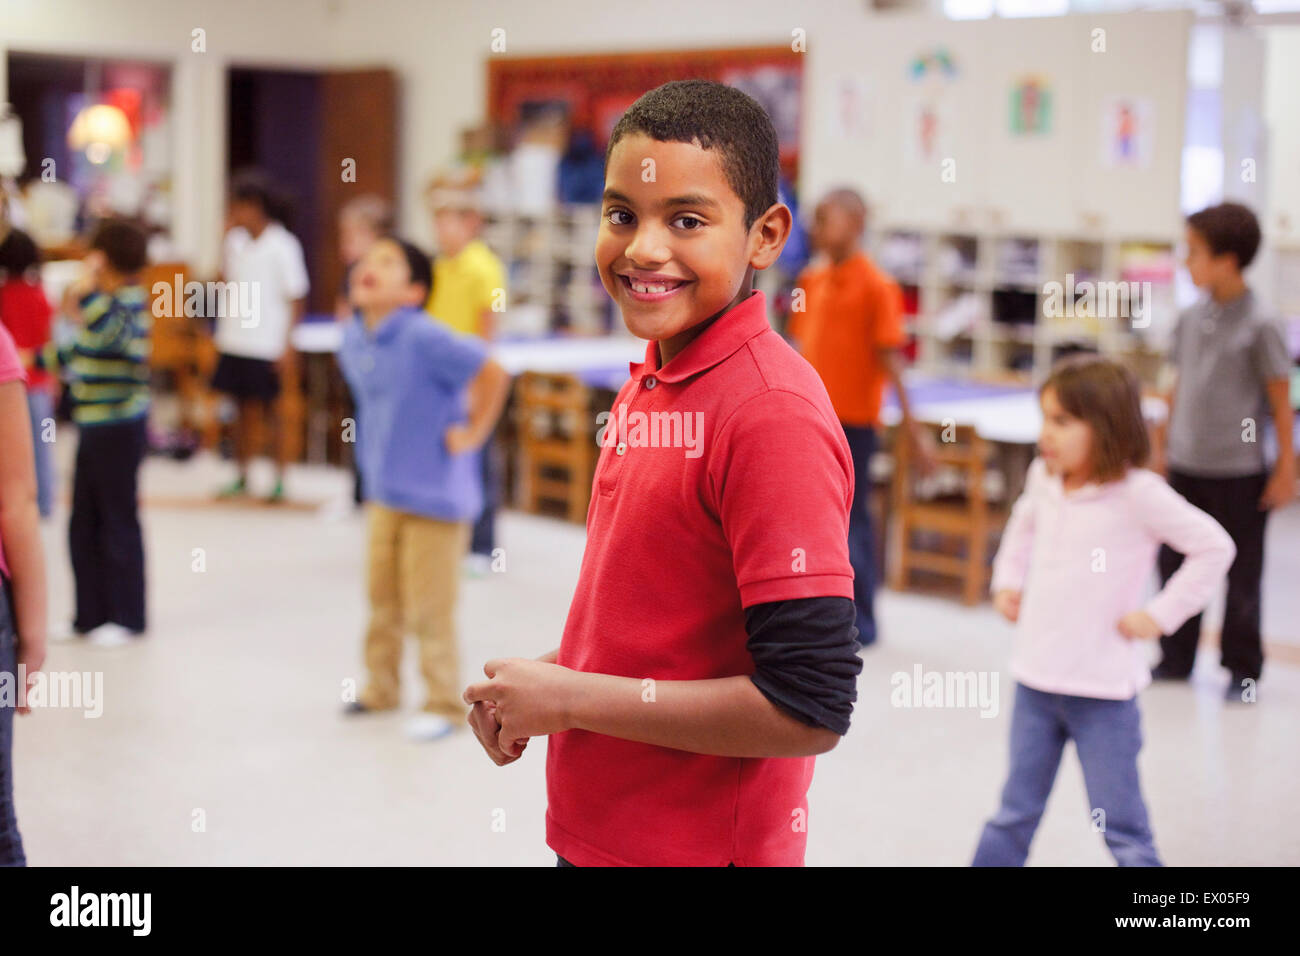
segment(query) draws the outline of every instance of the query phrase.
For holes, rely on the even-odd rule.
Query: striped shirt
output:
[[[70,374],[69,388],[73,404],[72,418],[80,427],[136,420],[147,413],[150,401],[149,368],[151,319],[144,290],[135,284],[118,288],[114,293],[92,292],[81,301],[80,306],[85,323],[67,353],[66,364]]]

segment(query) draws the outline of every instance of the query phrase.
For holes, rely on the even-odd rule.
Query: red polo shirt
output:
[[[847,555],[848,518],[853,491],[852,462],[842,429],[817,373],[769,327],[764,295],[757,291],[698,336],[661,370],[654,341],[614,401],[595,474],[581,572],[559,650],[558,664],[578,670],[646,680],[700,680],[752,674],[743,608],[766,602],[822,596],[852,597],[853,574]],[[806,844],[807,792],[816,758],[729,758],[696,754],[574,729],[548,738],[548,845],[576,865],[802,865]]]

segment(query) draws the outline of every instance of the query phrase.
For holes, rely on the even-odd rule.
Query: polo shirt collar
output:
[[[1208,296],[1207,300],[1211,314],[1222,317],[1234,317],[1253,312],[1254,295],[1252,289],[1248,288],[1241,295],[1225,303],[1219,303],[1212,296]]]
[[[411,313],[419,311],[413,308],[399,308],[380,321],[373,329],[368,329],[363,318],[358,312],[355,319],[358,323],[363,336],[377,344],[385,344],[393,339]]]
[[[638,380],[652,371],[660,381],[669,383],[678,382],[709,369],[731,356],[753,337],[770,329],[764,292],[756,290],[746,299],[722,315],[707,329],[692,341],[663,368],[659,367],[658,342],[651,340],[647,345],[645,362],[628,364],[631,377]]]

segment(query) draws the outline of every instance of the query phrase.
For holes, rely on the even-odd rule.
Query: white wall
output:
[[[549,0],[220,0],[4,0],[0,7],[0,99],[4,93],[3,63],[6,50],[145,58],[168,61],[174,67],[177,240],[201,269],[216,265],[224,188],[226,69],[231,63],[313,67],[388,66],[400,76],[399,183],[402,227],[420,241],[432,239],[419,196],[428,173],[455,156],[460,128],[482,120],[492,29],[504,28],[508,55],[784,44],[796,28],[807,31],[809,64],[805,74],[804,195],[814,194],[835,181],[856,181],[887,203],[902,197],[880,194],[896,182],[881,174],[898,164],[898,141],[897,104],[887,104],[875,148],[840,140],[828,129],[833,105],[826,92],[845,73],[872,76],[874,39],[885,34],[897,39],[896,62],[970,27],[1006,27],[1010,41],[999,45],[998,55],[1048,69],[1064,52],[1055,45],[1018,44],[1012,33],[1036,30],[1036,23],[960,24],[872,15],[863,0],[763,0],[707,5],[695,0]],[[1275,137],[1300,137],[1293,101],[1275,95],[1279,88],[1295,90],[1299,30],[1272,28],[1268,116]],[[1154,55],[1146,67],[1152,82],[1181,81],[1182,57],[1172,64]],[[1039,195],[1049,189],[1052,157],[1045,157],[1038,175],[1023,188]],[[1275,197],[1295,195],[1297,177],[1274,172]],[[207,30],[207,53],[191,53],[191,30]],[[1065,98],[1055,105],[1058,123],[1075,107]],[[1130,87],[1145,80],[1136,67],[1122,79]],[[1161,140],[1167,142],[1181,131],[1162,123]]]
[[[1180,224],[1179,182],[1186,95],[1185,69],[1190,13],[1172,12],[975,21],[930,21],[917,17],[886,18],[835,32],[827,55],[811,54],[810,87],[831,93],[847,72],[859,76],[873,97],[866,135],[851,140],[838,135],[831,95],[810,101],[811,135],[805,138],[806,195],[815,195],[837,182],[854,183],[867,194],[880,224],[937,228],[1020,230],[1071,234],[1096,231],[1159,238],[1176,234]],[[946,91],[948,136],[940,141],[940,155],[954,160],[955,181],[942,177],[939,162],[923,165],[905,156],[904,133],[920,88],[906,76],[908,63],[921,51],[941,46],[950,52],[958,72]],[[1102,114],[1109,96],[1146,96],[1155,104],[1153,156],[1146,169],[1113,169],[1102,165]],[[1010,94],[1014,84],[1025,74],[1047,78],[1053,93],[1050,134],[1023,138],[1009,132]],[[1105,29],[1106,52],[1093,52],[1093,29]]]
[[[1266,179],[1272,213],[1263,223],[1267,233],[1277,240],[1293,247],[1300,246],[1300,26],[1277,26],[1269,29],[1266,34],[1268,52],[1265,77],[1264,116],[1269,138],[1269,168],[1260,170],[1261,177]]]
[[[231,63],[315,67],[388,66],[400,74],[399,180],[402,227],[416,238],[429,243],[432,237],[419,195],[428,174],[454,157],[461,127],[482,121],[492,29],[505,29],[507,55],[784,44],[796,27],[807,31],[811,48],[840,29],[870,17],[860,0],[812,0],[796,10],[787,0],[747,0],[741,16],[720,16],[693,0],[660,0],[651,6],[637,0],[557,0],[541,4],[516,0],[220,0],[5,0],[0,7],[0,65],[7,50],[166,60],[175,67],[176,229],[178,245],[202,269],[216,266],[224,187],[226,69]],[[191,30],[206,29],[207,53],[191,53]],[[0,100],[6,85],[0,68]]]

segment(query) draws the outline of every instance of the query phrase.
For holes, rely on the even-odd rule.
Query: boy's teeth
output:
[[[647,283],[632,279],[631,284],[635,291],[642,293],[660,293],[668,291],[669,287],[666,283]],[[675,288],[676,284],[671,287]]]

